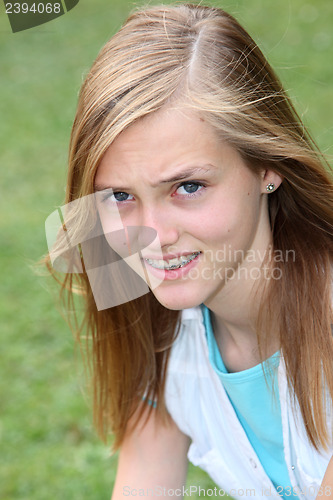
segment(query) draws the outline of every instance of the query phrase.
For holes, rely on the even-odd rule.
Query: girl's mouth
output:
[[[180,256],[179,258],[173,258],[169,260],[156,260],[148,258],[144,259],[148,264],[156,269],[171,270],[182,268],[188,264],[198,256],[202,252],[194,252],[187,255]]]

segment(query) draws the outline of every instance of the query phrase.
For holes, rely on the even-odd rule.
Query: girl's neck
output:
[[[262,274],[261,279],[251,279],[251,276],[258,276],[253,270],[257,270],[262,263],[258,261],[245,260],[240,266],[238,277],[227,282],[217,294],[204,303],[211,310],[212,326],[217,343],[226,368],[230,371],[241,371],[256,365],[261,362],[255,325],[258,317],[263,287],[268,275]],[[267,339],[262,354],[265,360],[279,349],[278,339],[272,335],[272,331],[267,333],[271,338]],[[266,249],[271,242],[267,242]]]

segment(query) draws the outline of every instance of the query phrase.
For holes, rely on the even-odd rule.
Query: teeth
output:
[[[146,262],[153,267],[160,269],[164,269],[169,270],[180,268],[185,266],[200,254],[200,252],[195,252],[186,256],[182,256],[179,258],[175,258],[168,260],[161,260],[145,259]]]

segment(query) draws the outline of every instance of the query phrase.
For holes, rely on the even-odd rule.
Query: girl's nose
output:
[[[142,209],[140,221],[140,225],[148,228],[152,228],[157,234],[159,241],[159,243],[162,249],[176,244],[179,238],[179,221],[175,218],[170,210],[163,209],[163,207],[146,207],[148,208]]]

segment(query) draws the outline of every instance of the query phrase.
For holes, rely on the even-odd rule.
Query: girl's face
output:
[[[121,133],[108,149],[101,162],[95,178],[95,190],[112,189],[113,194],[102,198],[99,208],[100,219],[105,232],[109,231],[109,214],[118,209],[123,226],[146,226],[155,230],[159,238],[159,245],[145,250],[143,262],[149,275],[154,277],[161,283],[152,291],[160,303],[171,309],[181,309],[195,306],[217,297],[221,290],[230,284],[225,279],[240,266],[246,266],[246,255],[264,252],[270,242],[270,230],[267,205],[266,185],[270,182],[279,183],[275,173],[263,170],[257,177],[251,172],[235,149],[219,139],[210,126],[196,114],[174,109],[163,109],[137,122]],[[239,279],[240,288],[246,275]]]

